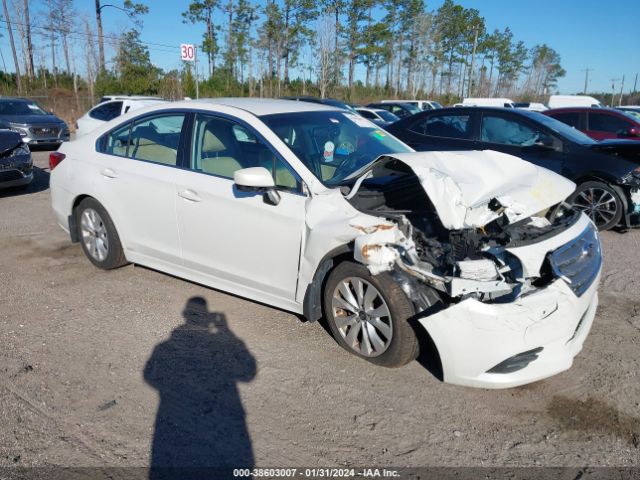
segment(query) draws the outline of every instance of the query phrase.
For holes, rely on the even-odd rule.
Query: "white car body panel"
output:
[[[549,108],[553,109],[557,108],[574,107],[602,107],[601,102],[594,97],[582,95],[551,95],[548,104]]]
[[[116,225],[127,260],[297,313],[303,313],[305,297],[323,260],[329,253],[355,243],[354,259],[368,266],[373,275],[393,268],[399,260],[398,245],[408,251],[416,247],[395,222],[358,211],[337,188],[329,189],[316,178],[279,137],[254,115],[295,111],[339,110],[329,107],[301,102],[218,99],[206,102],[179,102],[128,113],[61,147],[66,157],[51,173],[52,206],[59,224],[68,231],[74,203],[81,196],[92,196],[106,208]],[[501,389],[531,382],[568,369],[588,333],[597,305],[597,277],[589,289],[578,298],[562,279],[506,303],[484,303],[469,297],[420,320],[439,350],[446,382]],[[96,139],[116,126],[145,112],[184,110],[204,110],[233,117],[252,126],[286,160],[304,183],[303,193],[281,191],[279,205],[265,204],[261,195],[236,191],[233,180],[168,166],[97,153],[95,149]],[[510,223],[526,218],[563,200],[575,189],[573,183],[549,171],[499,152],[426,152],[388,155],[406,164],[414,171],[446,229],[479,229],[499,216],[487,206],[496,197],[505,208]],[[583,213],[572,226],[544,240],[507,250],[521,261],[524,278],[536,277],[547,254],[577,237],[591,223]],[[512,355],[540,346],[545,347],[539,359],[524,369],[508,374],[490,374],[486,371]]]
[[[514,101],[508,98],[481,98],[464,98],[461,105],[464,106],[491,107],[514,108]]]

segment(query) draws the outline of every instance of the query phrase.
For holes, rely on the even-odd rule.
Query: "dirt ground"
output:
[[[584,348],[569,371],[531,386],[499,391],[465,388],[443,384],[417,361],[396,371],[375,367],[341,350],[319,323],[306,323],[298,316],[140,267],[130,266],[106,273],[95,268],[55,223],[50,208],[46,152],[36,153],[36,180],[25,193],[0,192],[0,466],[144,466],[166,457],[192,466],[229,457],[236,465],[283,466],[640,466],[640,231],[603,233],[605,264],[597,317]]]

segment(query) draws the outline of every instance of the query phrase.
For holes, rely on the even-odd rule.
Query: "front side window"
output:
[[[410,127],[410,130],[416,133],[432,136],[450,138],[471,140],[471,116],[468,114],[443,114],[441,115],[432,115],[421,119]]]
[[[391,153],[403,153],[413,151],[390,134],[382,130],[370,121],[350,112],[328,111],[309,111],[306,112],[274,114],[261,117],[264,123],[279,137],[319,180],[330,186],[340,185],[351,179],[352,175],[381,156]]]
[[[299,190],[301,186],[297,177],[285,163],[273,154],[270,148],[248,129],[233,121],[205,114],[196,114],[192,138],[191,169],[195,171],[232,179],[235,171],[240,169],[254,167],[265,167],[272,173],[276,187],[286,190]]]
[[[620,133],[625,131],[633,125],[631,123],[617,116],[600,113],[589,113],[589,130],[594,131],[599,131],[611,133]]]
[[[523,146],[531,146],[540,141],[543,134],[535,130],[522,122],[496,115],[489,114],[485,114],[482,119],[481,138],[482,142],[496,143],[506,145]]]

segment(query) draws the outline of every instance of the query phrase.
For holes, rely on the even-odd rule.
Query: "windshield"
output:
[[[410,103],[402,103],[401,105],[407,110],[413,114],[418,113],[422,111],[416,104]]]
[[[435,106],[436,109],[440,109],[443,108],[442,104],[438,103],[440,102],[433,101],[431,102],[433,106]]]
[[[381,109],[380,110],[376,110],[376,114],[377,114],[384,120],[388,122],[394,122],[400,119],[399,118],[399,117],[392,113],[388,111]]]
[[[0,101],[0,115],[20,116],[25,115],[47,115],[48,113],[41,108],[36,103],[17,100],[6,101]]]
[[[267,115],[260,118],[285,143],[319,180],[328,186],[336,186],[347,182],[354,173],[383,155],[391,153],[404,153],[413,151],[397,139],[368,120],[350,112],[332,111],[316,111]]]
[[[597,143],[597,142],[582,132],[558,120],[538,112],[531,112],[530,117],[563,136],[567,139],[578,144],[585,145],[592,145]]]

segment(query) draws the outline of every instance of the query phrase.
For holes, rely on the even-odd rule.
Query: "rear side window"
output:
[[[617,133],[625,131],[633,125],[631,123],[617,116],[601,113],[589,113],[589,131],[600,131],[612,133]]]
[[[410,130],[420,134],[440,137],[471,140],[471,117],[467,114],[446,114],[444,115],[435,115],[429,116],[418,121],[409,128]]]
[[[551,115],[555,119],[575,128],[578,129],[580,128],[580,113],[576,112],[569,112],[567,113],[559,113]]]
[[[121,114],[122,106],[122,102],[110,102],[99,106],[95,108],[89,112],[89,116],[97,120],[105,121],[109,121],[117,117]]]
[[[110,132],[101,140],[98,150],[103,153],[161,164],[175,166],[177,165],[177,155],[184,118],[184,114],[173,114],[144,118],[124,125]]]

